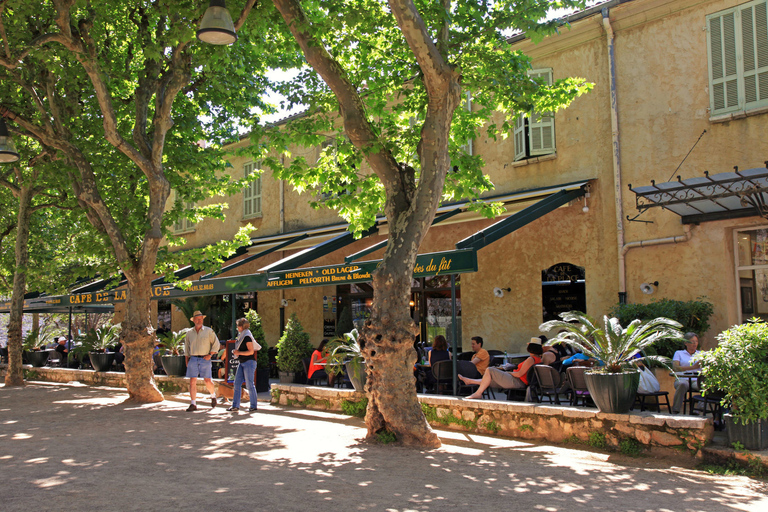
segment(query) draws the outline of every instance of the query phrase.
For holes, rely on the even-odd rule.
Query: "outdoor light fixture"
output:
[[[0,163],[12,163],[19,160],[20,156],[16,150],[14,142],[9,133],[4,119],[0,118]]]
[[[503,288],[499,287],[495,287],[494,289],[493,287],[493,292],[494,296],[498,298],[502,298],[504,295],[504,291],[510,292],[512,291],[511,287],[507,287]]]
[[[642,293],[647,294],[649,295],[654,293],[656,286],[657,288],[659,284],[658,280],[650,283],[642,283],[640,286]]]
[[[237,36],[231,16],[225,6],[224,0],[210,0],[209,6],[203,17],[196,35],[199,40],[210,44],[219,45],[231,45],[237,40]]]

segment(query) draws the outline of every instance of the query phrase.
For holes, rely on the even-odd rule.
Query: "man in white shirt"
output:
[[[204,315],[199,311],[195,311],[191,320],[194,324],[194,328],[188,330],[186,334],[184,352],[187,365],[186,377],[190,379],[190,389],[191,403],[186,412],[196,411],[197,378],[203,378],[207,389],[211,394],[211,407],[215,407],[217,402],[214,385],[212,379],[212,356],[218,353],[220,342],[212,329],[203,325]]]
[[[695,370],[699,370],[701,367],[700,363],[696,360],[699,338],[694,332],[689,332],[684,334],[685,342],[685,348],[675,352],[672,362],[674,371],[681,372]],[[673,414],[679,414],[686,396],[689,390],[689,379],[685,378],[680,378],[675,381],[674,385],[675,389],[675,393],[672,410]],[[698,390],[697,382],[693,382],[694,390]]]

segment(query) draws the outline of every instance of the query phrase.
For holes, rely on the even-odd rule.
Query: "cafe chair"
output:
[[[475,366],[471,361],[461,361],[457,361],[457,373],[469,378],[478,379],[482,377],[481,375]],[[459,395],[466,391],[466,394],[470,394],[476,390],[478,386],[471,386],[463,384],[461,381],[458,381],[459,390],[458,388]],[[495,398],[495,394],[489,386],[483,393],[483,397],[487,399]]]
[[[634,409],[635,404],[640,403],[640,411],[644,411],[647,408],[654,407],[659,412],[661,412],[661,406],[666,405],[670,414],[671,414],[671,406],[669,400],[669,392],[665,391],[661,391],[648,393],[642,393],[638,391],[636,394],[635,401],[630,409],[630,411]],[[650,397],[654,397],[654,402],[646,405],[646,402]],[[665,401],[661,402],[662,396]]]
[[[583,407],[588,405],[587,399],[591,399],[589,391],[586,385],[586,381],[584,377],[584,373],[588,368],[584,366],[567,367],[566,375],[572,389],[571,401],[570,405],[579,405],[579,400],[581,398]]]
[[[303,358],[302,361],[304,368],[305,373],[308,377],[307,378],[307,384],[311,385],[328,386],[328,376],[324,369],[319,369],[315,371],[311,377],[309,377],[309,369],[311,358]]]
[[[721,403],[726,393],[719,390],[710,390],[705,394],[693,395],[694,407],[694,411],[690,412],[693,414],[697,411],[701,411],[703,415],[712,414],[714,426],[719,430],[722,429],[724,408]],[[702,390],[702,385],[704,378],[701,374],[698,378],[698,388]]]
[[[545,396],[550,403],[560,404],[559,395],[569,392],[570,388],[567,384],[561,381],[561,375],[556,369],[551,366],[542,364],[538,364],[533,367],[538,383],[536,397],[536,402],[542,402]]]

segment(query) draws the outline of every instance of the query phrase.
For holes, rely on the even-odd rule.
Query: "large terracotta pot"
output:
[[[619,373],[612,373],[586,372],[584,376],[590,395],[601,412],[623,414],[628,413],[634,402],[639,383],[640,375],[639,371]]]

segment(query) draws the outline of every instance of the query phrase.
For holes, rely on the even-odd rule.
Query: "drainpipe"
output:
[[[603,24],[606,34],[608,53],[609,79],[610,89],[610,102],[612,137],[612,151],[614,182],[614,192],[617,238],[619,286],[619,303],[626,303],[626,277],[624,251],[624,236],[621,171],[620,135],[618,121],[618,107],[615,62],[614,34],[610,22],[608,8],[602,8]]]
[[[621,253],[621,258],[623,259],[627,252],[633,248],[644,247],[674,243],[674,244],[691,241],[692,236],[690,224],[685,224],[684,227],[685,234],[671,237],[637,241],[628,243],[623,246]]]

